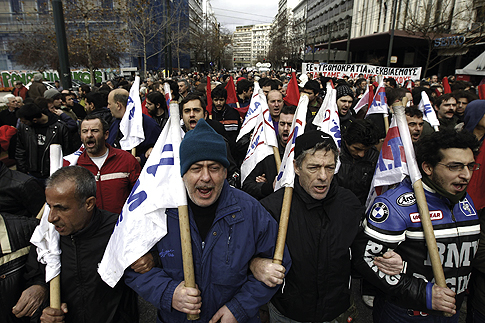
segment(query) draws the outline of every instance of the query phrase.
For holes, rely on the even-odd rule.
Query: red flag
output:
[[[287,90],[287,94],[284,98],[284,100],[287,105],[298,106],[299,101],[300,97],[300,94],[296,77],[295,72],[292,72],[292,77],[289,82],[288,85]]]
[[[207,76],[207,84],[206,88],[207,98],[207,105],[206,109],[209,115],[213,114],[212,113],[212,107],[211,90],[211,81],[209,76]]]
[[[230,78],[225,88],[227,91],[227,97],[226,104],[230,104],[237,103],[238,101],[238,100],[234,83],[233,77],[231,75]]]
[[[442,80],[443,85],[444,89],[444,94],[452,93],[451,88],[449,84],[448,78],[446,77],[445,76]]]
[[[478,86],[479,98],[483,100],[485,100],[485,84],[483,84]]]
[[[372,84],[370,85],[369,86],[369,96],[368,107],[370,107],[372,103],[374,96],[374,85]]]

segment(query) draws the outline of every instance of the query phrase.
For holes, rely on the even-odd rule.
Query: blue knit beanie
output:
[[[221,163],[225,168],[229,168],[229,162],[227,158],[226,144],[224,138],[220,135],[202,118],[201,118],[194,129],[187,132],[180,146],[180,159],[181,175],[183,176],[195,162],[209,160]]]
[[[464,115],[464,120],[465,124],[464,128],[470,132],[473,132],[474,129],[478,124],[485,114],[485,100],[475,100],[471,102],[466,106],[466,107]]]

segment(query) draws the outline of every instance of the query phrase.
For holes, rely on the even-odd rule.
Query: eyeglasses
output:
[[[447,164],[439,163],[439,162],[437,163],[447,167],[450,171],[454,172],[463,171],[463,170],[465,166],[467,167],[469,171],[475,171],[479,169],[480,168],[480,164],[473,162],[466,165],[462,163],[455,163]]]

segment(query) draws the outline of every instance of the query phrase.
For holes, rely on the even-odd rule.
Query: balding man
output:
[[[106,142],[116,148],[121,148],[120,140],[124,137],[119,128],[121,119],[126,111],[126,108],[129,96],[129,92],[124,89],[115,89],[108,94],[108,107],[113,117],[115,118],[109,129],[109,136]],[[142,113],[143,121],[143,125],[145,140],[136,147],[136,158],[141,164],[143,166],[147,159],[161,132],[161,130],[157,123],[153,119]]]

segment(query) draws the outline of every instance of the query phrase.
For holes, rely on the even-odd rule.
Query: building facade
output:
[[[272,24],[261,24],[257,25],[236,26],[236,30],[233,34],[233,49],[234,67],[238,68],[245,67],[255,66],[257,62],[261,62],[265,60],[269,49],[270,41],[270,35]]]

